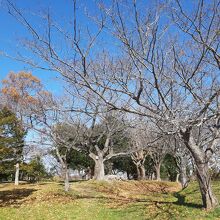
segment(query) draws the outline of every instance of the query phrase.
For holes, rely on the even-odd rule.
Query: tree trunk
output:
[[[218,201],[214,194],[213,194],[211,186],[211,179],[208,170],[208,163],[199,163],[201,164],[196,164],[196,172],[199,184],[200,190],[202,197],[203,206],[207,209],[211,209],[216,207],[218,205]]]
[[[209,161],[213,153],[212,151],[202,151],[196,143],[196,142],[191,134],[191,132],[192,128],[188,128],[187,130],[181,132],[184,142],[186,146],[189,150],[190,151],[195,163],[196,169],[197,180],[198,180],[204,208],[209,209],[215,208],[218,204],[218,201],[214,194],[213,194],[211,186],[211,179],[209,173],[208,161]],[[208,153],[212,152],[211,153],[211,154]]]
[[[179,181],[180,174],[178,173],[177,172],[176,179],[177,184]]]
[[[141,178],[141,180],[145,180],[146,179],[145,168],[143,164],[140,168]]]
[[[146,151],[145,151],[142,149],[140,149],[140,150],[136,152],[131,154],[131,158],[133,163],[135,164],[137,172],[137,178],[138,180],[142,180],[146,178],[145,169],[144,165],[146,156]]]
[[[20,173],[20,179],[22,182],[24,177],[22,176],[24,176],[24,172],[22,170]]]
[[[68,192],[70,188],[69,179],[69,170],[70,169],[66,168],[64,170],[64,188],[66,192]]]
[[[144,180],[146,177],[145,173],[145,169],[144,165],[141,165],[138,167],[139,171],[139,175],[138,179],[140,180]]]
[[[186,167],[181,166],[180,169],[180,181],[182,188],[183,189],[185,189],[188,185],[188,181],[189,183],[186,172]]]
[[[150,180],[154,180],[155,178],[155,173],[153,173],[155,172],[151,173],[150,178]]]
[[[19,163],[16,163],[15,168],[16,166],[15,177],[15,185],[19,185]]]
[[[137,180],[141,179],[140,178],[140,174],[141,176],[138,164],[136,164],[137,176]]]
[[[92,171],[91,167],[88,167],[85,171],[85,178],[86,180],[90,180],[92,177]]]
[[[98,155],[95,161],[94,177],[95,180],[104,180],[104,174],[105,176],[104,169],[104,161],[102,157],[100,155],[98,158]]]
[[[159,163],[155,165],[155,169],[156,179],[157,181],[161,181],[160,172],[161,164]]]
[[[126,171],[127,179],[130,180],[130,175],[129,171]]]

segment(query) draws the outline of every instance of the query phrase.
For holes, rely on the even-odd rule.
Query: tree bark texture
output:
[[[105,176],[104,169],[104,161],[102,157],[98,156],[97,157],[95,161],[94,177],[95,180],[104,180],[104,174]]]
[[[16,163],[15,168],[16,168],[15,175],[15,185],[19,185],[19,163]]]

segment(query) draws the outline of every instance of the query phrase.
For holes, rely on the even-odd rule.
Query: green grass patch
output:
[[[220,219],[220,208],[208,212],[203,209],[197,183],[191,183],[187,189],[180,191],[180,187],[177,183],[166,182],[144,181],[115,181],[111,182],[83,181],[79,182],[71,183],[71,190],[67,194],[63,190],[63,185],[59,183],[48,182],[36,184],[22,184],[16,187],[12,184],[0,184],[0,220],[12,220],[16,219],[23,220],[29,219],[34,220],[72,219],[81,220],[109,220],[125,219],[127,220],[158,219],[162,220],[167,219]],[[220,201],[220,182],[213,182],[213,188]]]

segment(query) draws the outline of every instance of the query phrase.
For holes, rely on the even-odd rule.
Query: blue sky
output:
[[[57,21],[58,20],[61,25],[66,26],[68,21],[72,19],[73,9],[72,4],[72,0],[10,0],[13,2],[20,8],[24,11],[26,16],[29,18],[28,14],[33,13],[38,13],[43,10],[48,10],[48,8]],[[19,47],[18,41],[22,38],[27,36],[27,33],[23,27],[11,16],[8,13],[4,3],[5,0],[0,0],[0,25],[1,29],[0,34],[0,51],[5,51],[9,54],[13,55]],[[57,78],[57,74],[49,72],[38,70],[31,68],[23,63],[7,58],[3,56],[0,56],[0,80],[6,77],[9,71],[17,72],[21,70],[26,70],[30,71],[35,75],[41,79],[42,83],[44,83],[48,89],[54,92],[60,90],[60,83],[53,79]],[[97,0],[78,0],[78,8],[87,8],[93,14],[96,10],[96,5]],[[117,54],[116,48],[113,44],[113,39],[106,34],[104,32],[101,37],[106,41],[103,44],[113,53]],[[138,3],[140,4],[147,5],[148,8],[155,1],[145,0],[139,0]],[[32,20],[38,16],[30,16],[30,22],[40,27],[40,25],[37,20]],[[79,15],[78,17],[81,23],[87,25],[88,21],[83,17]],[[184,4],[188,5],[187,8],[190,8],[189,0],[183,0]],[[111,0],[103,0],[104,4],[108,4]],[[90,29],[94,29],[96,28],[90,25]],[[56,43],[61,44],[60,41]]]
[[[0,9],[0,24],[1,28],[0,37],[0,49],[1,51],[5,51],[9,54],[13,54],[15,52],[16,48],[18,45],[18,39],[25,36],[26,34],[24,30],[13,17],[8,14],[6,9],[3,4],[3,0]],[[10,71],[17,72],[23,70],[31,71],[33,74],[40,78],[42,82],[46,85],[48,89],[54,91],[58,90],[58,87],[53,79],[57,76],[49,74],[48,74],[43,71],[38,70],[31,68],[23,63],[7,58],[3,56],[0,56],[0,80],[1,80],[6,77],[6,76]],[[44,1],[29,1],[19,0],[15,2],[19,7],[26,8],[35,8],[38,4],[38,6],[42,5]],[[49,0],[48,3],[50,2]]]
[[[27,36],[25,29],[11,16],[8,13],[4,3],[4,0],[0,1],[0,25],[1,29],[0,34],[0,51],[4,51],[11,55],[15,54],[17,46],[19,48],[18,40]],[[61,24],[65,25],[65,22],[71,18],[72,12],[73,10],[70,3],[73,1],[69,0],[46,0],[48,1],[40,0],[16,0],[12,0],[19,8],[23,9],[27,16],[31,12],[37,13],[40,11],[49,9],[54,17],[58,18]],[[35,76],[39,77],[44,85],[51,91],[55,92],[60,90],[60,82],[57,81],[57,74],[40,70],[34,69],[21,62],[16,61],[5,57],[0,55],[0,80],[6,77],[7,74],[11,71],[17,72],[23,70],[31,71]],[[88,1],[84,1],[80,1],[80,4],[85,4],[89,9],[94,9],[94,0]],[[33,19],[31,22],[35,22]]]

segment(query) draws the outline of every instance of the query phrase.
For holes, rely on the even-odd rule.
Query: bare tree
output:
[[[122,116],[116,112],[112,112],[101,113],[97,114],[97,111],[92,117],[92,122],[91,126],[87,130],[87,134],[84,135],[86,141],[84,145],[84,150],[88,152],[88,155],[95,161],[94,179],[99,180],[103,180],[105,175],[104,170],[104,162],[111,159],[113,157],[128,154],[130,150],[129,148],[127,130],[127,125]]]
[[[177,168],[177,181],[181,180],[180,181],[181,185],[183,189],[187,187],[190,180],[189,175],[189,170],[193,167],[190,167],[190,165],[192,166],[192,160],[190,152],[186,149],[182,141],[182,140],[177,137],[174,136],[171,140],[170,144],[172,148],[171,147],[172,151],[171,153],[174,157],[176,162]]]
[[[220,92],[219,83],[219,1],[213,0],[210,5],[201,0],[195,9],[196,13],[191,16],[187,15],[178,0],[171,19],[167,14],[167,5],[155,5],[151,8],[145,8],[135,0],[125,5],[120,1],[113,1],[111,8],[101,7],[101,19],[95,19],[98,31],[92,34],[87,32],[87,41],[82,44],[81,33],[78,29],[76,13],[76,0],[73,5],[74,12],[73,21],[73,35],[62,29],[52,19],[49,12],[41,20],[46,27],[46,31],[44,35],[26,19],[23,13],[10,2],[8,2],[9,13],[13,16],[29,30],[32,38],[23,44],[47,65],[43,65],[31,59],[20,56],[15,58],[35,67],[59,72],[67,82],[71,83],[81,95],[85,88],[98,97],[101,103],[108,106],[108,110],[116,110],[139,115],[146,117],[158,126],[158,131],[169,135],[178,134],[191,154],[195,163],[204,207],[213,209],[218,203],[211,189],[210,177],[208,173],[208,163],[218,144],[219,138],[219,96]],[[118,57],[107,53],[95,53],[91,52],[99,35],[105,27],[118,44]],[[68,50],[73,52],[72,56],[67,53],[66,57],[60,54],[52,39],[52,33],[58,33],[67,43]],[[171,20],[185,33],[179,36],[175,36],[175,30],[168,26]],[[209,134],[208,143],[201,139],[201,131]],[[157,124],[163,124],[162,128]]]
[[[80,124],[70,125],[64,123],[64,122],[55,125],[51,132],[52,132],[51,136],[53,137],[53,145],[56,157],[61,165],[62,173],[64,181],[64,187],[65,191],[69,191],[70,186],[69,181],[69,166],[71,161],[71,157],[73,154],[73,149],[78,150],[80,149],[80,145],[82,141],[81,138],[82,138],[81,133],[82,128]]]
[[[196,19],[196,25],[187,17],[189,23],[188,27],[183,27],[186,32],[196,33],[190,27],[195,29],[197,24],[200,28],[197,32],[204,33],[206,40],[199,40],[198,33],[190,39],[187,38],[183,40],[180,35],[178,40],[164,38],[168,26],[160,25],[160,18],[165,14],[157,12],[162,8],[156,9],[153,21],[147,25],[137,6],[135,0],[133,6],[134,11],[135,23],[134,27],[127,22],[123,13],[120,5],[116,2],[113,12],[110,16],[115,29],[115,34],[125,47],[125,51],[139,76],[131,74],[134,71],[125,71],[123,83],[118,80],[119,75],[114,77],[115,82],[118,83],[117,92],[122,93],[127,96],[136,101],[140,108],[122,108],[126,111],[144,115],[151,118],[154,118],[155,122],[162,121],[168,125],[167,134],[178,133],[191,153],[196,165],[197,174],[204,207],[209,208],[215,207],[218,203],[211,189],[210,177],[208,173],[208,162],[213,154],[215,148],[219,141],[219,131],[218,127],[219,119],[219,96],[220,90],[219,86],[218,43],[218,28],[219,4],[214,1],[213,5],[218,8],[211,8],[202,1],[200,1],[195,19]],[[194,134],[195,130],[204,130],[208,122],[214,120],[216,121],[209,125],[212,131],[210,134],[212,138],[209,138],[205,145],[200,146],[201,140],[199,136],[195,138]],[[123,86],[128,85],[131,79],[135,79],[134,87]],[[181,14],[185,17],[185,13],[178,2]],[[132,30],[137,32],[134,38]],[[216,49],[210,49],[210,44]],[[162,43],[163,39],[166,44]],[[133,88],[136,88],[135,93]],[[124,69],[128,70],[126,66]]]
[[[145,164],[145,159],[147,154],[146,150],[142,149],[139,149],[139,150],[131,154],[131,156],[132,160],[136,167],[137,171],[137,179],[140,180],[144,180],[146,178],[145,167],[144,162]]]
[[[169,147],[165,141],[165,143],[161,143],[161,141],[152,146],[150,150],[149,149],[149,154],[153,161],[155,173],[156,175],[156,179],[157,181],[161,181],[160,173],[161,171],[161,165],[163,161],[164,158],[169,151],[170,150]]]
[[[154,129],[156,127],[149,121],[143,119],[145,118],[138,116],[140,117],[132,118],[133,124],[132,128],[130,130],[130,143],[134,152],[131,154],[131,158],[136,167],[137,171],[137,179],[142,180],[146,178],[145,164],[145,160],[147,155],[150,155],[151,147],[161,139],[161,136],[155,135],[156,133]]]

